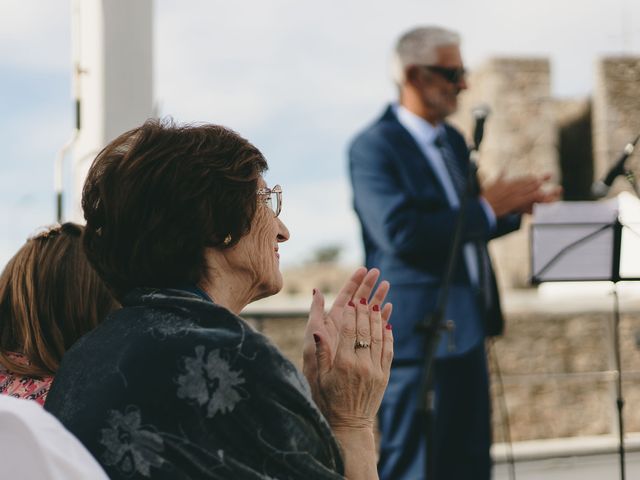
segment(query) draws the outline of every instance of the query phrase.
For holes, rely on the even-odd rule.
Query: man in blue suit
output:
[[[395,48],[394,77],[399,93],[399,101],[389,106],[381,117],[357,136],[350,147],[349,156],[355,209],[361,223],[367,267],[377,267],[392,285],[388,300],[394,304],[393,318],[395,354],[391,378],[379,414],[381,437],[379,472],[382,480],[424,480],[425,465],[424,428],[416,411],[423,361],[425,337],[414,329],[435,307],[462,195],[465,191],[469,166],[469,153],[463,136],[444,120],[457,109],[457,94],[467,87],[457,34],[437,26],[412,29],[400,38]],[[435,445],[436,479],[489,479],[491,474],[490,444],[491,440],[489,387],[484,342],[485,336],[501,334],[503,323],[495,278],[487,250],[488,240],[519,229],[521,213],[530,211],[534,202],[551,201],[558,193],[545,194],[540,190],[545,178],[529,176],[508,181],[501,176],[467,201],[462,245],[446,312],[448,328],[438,346],[434,370],[436,394]]]

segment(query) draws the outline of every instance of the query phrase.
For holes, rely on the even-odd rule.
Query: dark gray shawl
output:
[[[343,467],[338,448],[328,425],[313,403],[306,380],[266,337],[255,331],[241,319],[222,307],[183,290],[141,290],[129,293],[121,309],[111,314],[97,329],[85,336],[68,351],[57,374],[45,405],[90,451],[113,479],[149,478],[166,479],[342,479]]]

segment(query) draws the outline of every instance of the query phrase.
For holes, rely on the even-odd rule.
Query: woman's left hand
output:
[[[303,371],[311,387],[314,400],[328,420],[331,414],[324,396],[320,390],[320,382],[318,374],[318,365],[320,361],[318,353],[326,357],[326,365],[333,365],[340,340],[340,332],[344,325],[345,321],[349,321],[350,317],[344,315],[344,310],[350,302],[355,303],[363,299],[368,299],[371,295],[370,305],[382,305],[389,290],[389,282],[381,281],[372,297],[371,293],[381,273],[376,269],[368,270],[362,267],[355,271],[339,292],[330,310],[325,315],[324,306],[324,299],[320,291],[314,290],[313,298],[308,322],[305,334],[303,354]],[[393,307],[389,303],[383,306],[380,315],[382,322],[382,329],[387,325]],[[322,351],[318,352],[318,342],[322,343]]]

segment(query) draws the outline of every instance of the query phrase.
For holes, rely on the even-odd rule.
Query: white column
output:
[[[107,143],[122,133],[141,124],[153,115],[153,0],[73,0],[73,31],[75,84],[74,93],[79,104],[79,131],[73,147],[72,159],[74,184],[72,192],[73,206],[67,217],[83,224],[80,203],[82,188],[87,171],[96,155]]]

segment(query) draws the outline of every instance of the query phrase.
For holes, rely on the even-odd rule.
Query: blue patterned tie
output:
[[[489,308],[492,301],[491,274],[490,260],[485,242],[481,240],[474,240],[470,242],[473,246],[472,262],[477,265],[478,279],[477,277],[478,286],[481,291],[481,300],[485,308]],[[449,145],[446,138],[446,134],[439,134],[434,143],[440,152],[453,184],[460,200],[466,192],[467,178]]]
[[[455,157],[454,154],[448,144],[445,134],[441,134],[435,139],[434,143],[440,152],[453,184],[459,199],[462,198],[466,188],[467,180],[461,166]]]

